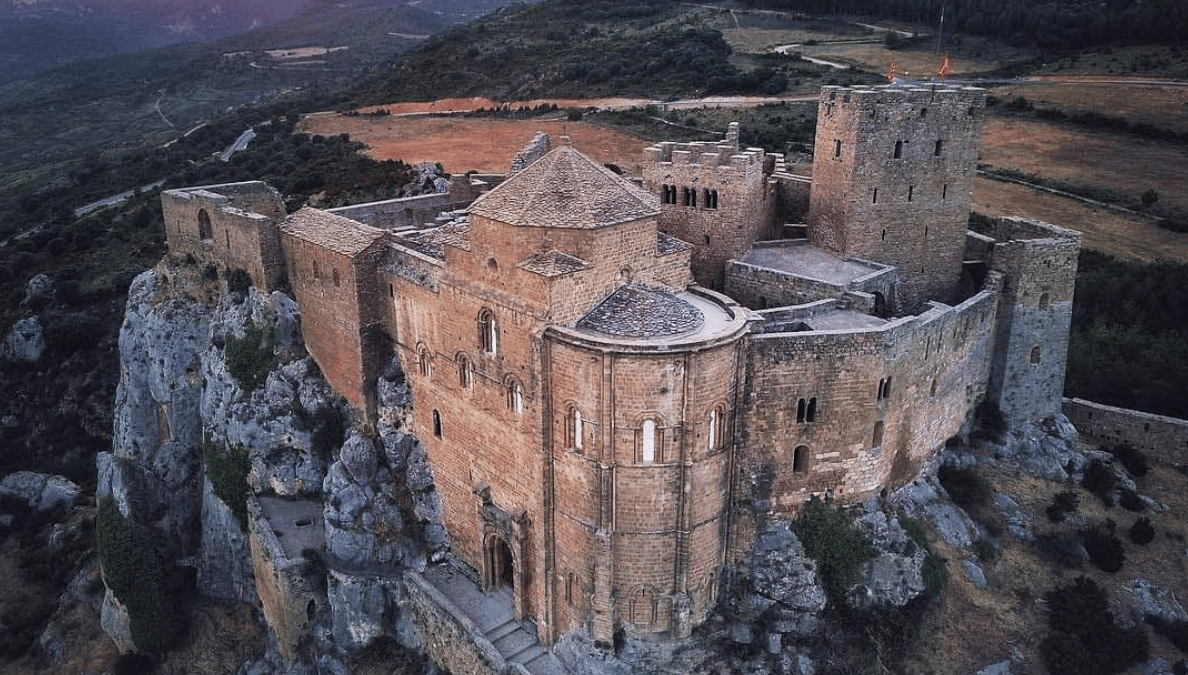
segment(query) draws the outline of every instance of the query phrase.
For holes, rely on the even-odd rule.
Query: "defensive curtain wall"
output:
[[[846,500],[861,499],[903,485],[915,476],[923,462],[968,423],[970,409],[984,394],[1002,279],[993,273],[982,291],[955,307],[933,303],[923,314],[888,321],[850,310],[844,301],[826,300],[799,307],[763,311],[766,332],[751,336],[746,356],[740,431],[739,473],[734,493],[738,506],[732,528],[734,556],[747,552],[758,518],[793,514],[810,495],[831,494]]]
[[[1064,398],[1063,403],[1063,412],[1076,427],[1084,441],[1106,445],[1124,443],[1162,460],[1180,465],[1188,463],[1188,420],[1175,418],[1115,407],[1075,398]]]

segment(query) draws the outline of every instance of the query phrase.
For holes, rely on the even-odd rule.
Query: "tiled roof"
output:
[[[325,211],[309,207],[305,207],[288,217],[281,227],[282,231],[297,238],[349,257],[354,257],[385,236],[386,232]]]
[[[544,156],[475,201],[469,209],[470,213],[515,226],[581,229],[593,229],[659,214],[658,198],[617,175],[570,145],[564,144]]]
[[[657,255],[666,255],[689,249],[692,245],[678,238],[663,232],[657,232]]]
[[[550,250],[551,251],[538,252],[519,264],[522,269],[548,277],[559,276],[588,268],[590,263],[560,251]]]
[[[618,337],[654,337],[676,335],[695,331],[705,323],[704,315],[696,307],[667,291],[636,285],[627,285],[618,289],[578,322],[580,328]]]

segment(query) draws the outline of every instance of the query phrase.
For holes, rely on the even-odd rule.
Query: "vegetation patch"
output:
[[[208,440],[203,443],[203,458],[206,476],[210,481],[214,494],[227,505],[245,532],[247,531],[247,501],[250,491],[247,479],[251,466],[250,455],[247,449],[238,443],[225,451],[215,442]]]
[[[1149,651],[1149,641],[1145,628],[1140,625],[1124,629],[1118,626],[1114,621],[1105,592],[1091,579],[1081,576],[1068,585],[1059,587],[1045,594],[1049,633],[1040,646],[1041,657],[1050,675],[1107,675],[1120,672],[1132,665],[1147,660]]]
[[[874,552],[867,538],[853,524],[852,519],[842,507],[829,498],[822,500],[814,495],[803,506],[791,526],[804,548],[806,554],[817,563],[818,571],[831,603],[837,606],[846,605],[846,591],[860,580],[863,567],[873,556]]]
[[[1070,490],[1065,490],[1054,495],[1052,503],[1045,508],[1045,512],[1049,520],[1054,523],[1059,523],[1064,521],[1067,515],[1071,514],[1076,512],[1079,506],[1079,496],[1077,492]]]
[[[149,652],[160,652],[169,647],[185,626],[179,600],[183,582],[171,551],[145,531],[124,519],[111,495],[100,500],[97,515],[95,544],[107,586],[128,611],[132,638],[138,649]]]
[[[277,342],[273,330],[267,333],[253,321],[249,320],[244,327],[244,336],[240,338],[228,332],[225,339],[225,353],[227,370],[245,392],[252,392],[264,383],[275,362],[274,352]]]
[[[1091,561],[1100,569],[1109,573],[1115,573],[1121,569],[1125,561],[1125,552],[1121,541],[1115,534],[1115,525],[1113,521],[1107,520],[1105,526],[1097,525],[1081,530],[1080,535],[1082,543]]]

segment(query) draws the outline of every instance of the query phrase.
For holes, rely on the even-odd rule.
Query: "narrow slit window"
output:
[[[432,413],[433,421],[433,435],[438,438],[443,438],[443,424],[441,415],[438,410],[434,409]]]
[[[903,141],[896,141],[893,154],[893,158],[897,159],[902,158],[903,146]]]
[[[841,140],[835,140],[833,158],[840,158],[841,154]]]
[[[938,157],[942,156],[943,150],[943,141],[938,139],[935,143],[934,152],[934,156]]]

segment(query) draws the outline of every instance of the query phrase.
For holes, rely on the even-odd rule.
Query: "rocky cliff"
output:
[[[170,639],[145,623],[168,623],[138,589],[121,589],[118,578],[132,561],[122,559],[109,531],[127,529],[136,557],[151,549],[162,570],[141,570],[182,581],[156,589],[171,603],[192,584],[198,595],[255,604],[272,628],[272,659],[260,668],[296,667],[325,653],[352,654],[386,636],[414,648],[420,641],[415,629],[401,618],[400,570],[424,568],[427,558],[444,553],[446,540],[440,521],[440,506],[420,444],[402,428],[411,406],[398,363],[380,377],[380,417],[374,428],[352,418],[303,348],[298,308],[285,293],[260,294],[255,288],[237,288],[209,272],[167,260],[133,281],[119,341],[121,376],[116,398],[113,448],[98,458],[99,550],[108,586],[102,614],[104,628],[123,649],[158,650]],[[104,502],[116,507],[104,521]]]

